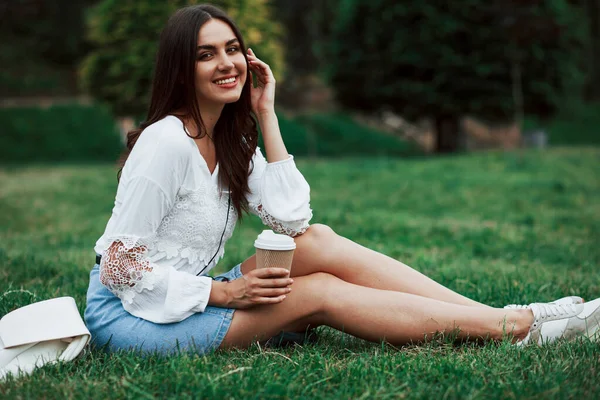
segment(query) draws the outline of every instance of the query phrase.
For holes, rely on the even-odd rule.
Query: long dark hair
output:
[[[180,9],[171,16],[161,34],[155,68],[150,105],[146,121],[142,122],[138,128],[128,132],[125,152],[121,159],[121,169],[118,174],[119,178],[127,157],[145,128],[177,110],[185,110],[187,116],[192,118],[198,128],[198,136],[189,136],[195,139],[203,137],[206,133],[196,98],[195,79],[195,71],[198,32],[203,25],[212,18],[218,19],[228,24],[237,38],[247,63],[246,50],[241,33],[232,20],[220,9],[211,5],[195,5]],[[248,212],[248,203],[245,195],[249,193],[248,180],[248,167],[257,146],[258,133],[255,121],[251,113],[251,100],[250,93],[251,77],[248,73],[239,101],[225,105],[220,117],[215,126],[212,138],[214,142],[219,169],[219,182],[222,188],[229,188],[232,203],[241,219],[244,211]]]

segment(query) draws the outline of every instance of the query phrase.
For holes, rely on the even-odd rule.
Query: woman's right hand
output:
[[[253,270],[239,278],[230,282],[226,285],[229,308],[243,309],[263,304],[274,304],[282,302],[291,290],[291,285],[294,281],[290,277],[290,271],[283,268],[261,268]]]

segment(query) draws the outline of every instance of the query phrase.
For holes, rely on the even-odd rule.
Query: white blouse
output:
[[[178,117],[169,116],[147,127],[139,137],[125,164],[117,190],[114,208],[104,233],[96,243],[95,251],[102,256],[100,267],[100,281],[121,299],[124,309],[133,315],[157,323],[178,322],[197,312],[203,312],[209,300],[213,280],[207,274],[223,256],[226,241],[232,236],[238,216],[230,201],[228,191],[220,191],[218,185],[218,163],[212,175],[193,138],[188,137]],[[293,236],[304,233],[312,216],[309,185],[296,167],[292,156],[282,161],[267,163],[258,147],[249,166],[249,205],[252,213],[258,215],[264,223],[277,232]]]

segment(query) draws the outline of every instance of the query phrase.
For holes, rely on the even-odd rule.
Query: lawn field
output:
[[[297,160],[297,164],[311,185],[312,221],[330,225],[338,234],[398,259],[468,297],[496,306],[517,302],[549,301],[567,295],[580,295],[587,299],[600,297],[600,147],[580,147],[522,152],[494,152],[436,158],[390,159]],[[89,350],[71,363],[44,366],[30,376],[0,383],[0,398],[234,398],[328,398],[332,399],[401,398],[598,398],[600,391],[600,344],[584,340],[543,347],[514,348],[509,342],[455,345],[448,337],[399,348],[383,343],[370,343],[322,326],[317,344],[284,348],[265,348],[255,345],[244,351],[222,351],[204,356],[182,354],[176,357],[141,357],[133,352],[109,355]],[[74,296],[83,316],[90,268],[94,265],[94,243],[101,236],[112,209],[116,186],[116,170],[113,165],[0,166],[0,316],[29,303],[59,296]],[[252,254],[254,238],[263,228],[258,218],[250,217],[239,225],[214,273],[226,271]]]

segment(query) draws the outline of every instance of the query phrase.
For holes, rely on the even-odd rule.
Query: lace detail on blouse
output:
[[[218,250],[215,261],[219,260],[224,253],[225,242],[232,236],[237,219],[237,215],[233,206],[229,205],[229,216],[227,220],[228,196],[227,192],[220,194],[217,190],[203,186],[194,190],[182,188],[177,195],[174,205],[162,221],[157,232],[158,241],[157,250],[164,253],[167,260],[176,257],[187,259],[188,263],[193,266],[200,266],[198,272],[205,267]],[[222,234],[223,240],[219,249]]]
[[[145,240],[126,237],[108,238],[111,245],[104,253],[101,263],[100,274],[101,282],[120,298],[131,303],[135,295],[145,289],[153,290],[154,282],[153,268],[150,263],[150,259],[170,260],[177,263],[186,258],[186,263],[194,274],[203,270],[214,255],[213,266],[224,254],[225,243],[232,235],[237,219],[237,215],[233,206],[230,206],[229,219],[226,226],[227,217],[228,194],[219,195],[217,191],[202,187],[196,190],[181,189],[177,195],[173,206],[161,222],[155,235],[150,239]],[[219,242],[224,231],[223,241],[219,249]]]
[[[147,240],[127,238],[114,238],[112,245],[105,251],[100,264],[100,282],[121,299],[131,304],[136,293],[140,293],[144,289],[153,290],[155,281],[154,278],[153,270],[146,256],[151,240]]]
[[[306,232],[309,226],[308,220],[300,221],[299,226],[295,227],[291,225],[277,219],[265,211],[262,204],[254,205],[249,205],[254,209],[255,213],[259,216],[264,224],[270,227],[273,231],[293,237],[301,235]]]

